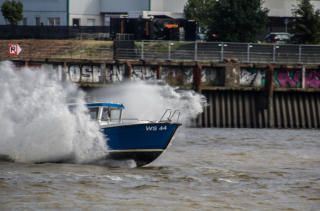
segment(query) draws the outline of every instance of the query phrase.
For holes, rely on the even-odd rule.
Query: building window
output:
[[[40,26],[41,25],[40,21],[40,17],[36,17],[36,26]]]
[[[80,26],[80,19],[76,18],[73,18],[72,21],[72,25],[75,26]]]
[[[95,26],[95,19],[87,19],[87,25],[90,26]]]
[[[48,18],[48,25],[55,26],[59,26],[60,24],[60,18]]]

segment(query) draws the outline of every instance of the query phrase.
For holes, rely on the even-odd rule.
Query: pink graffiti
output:
[[[283,70],[285,71],[280,71],[275,73],[275,80],[276,84],[280,87],[301,87],[301,71],[289,71]]]
[[[320,88],[320,70],[316,71],[317,70],[309,70],[311,71],[307,71],[305,78],[305,84],[306,88]]]

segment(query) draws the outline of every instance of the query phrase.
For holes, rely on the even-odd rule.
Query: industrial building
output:
[[[27,26],[104,26],[110,28],[110,35],[113,36],[118,33],[135,34],[135,39],[176,39],[184,34],[189,34],[186,40],[194,39],[194,35],[189,33],[195,29],[195,23],[185,20],[183,12],[184,6],[188,0],[16,0],[21,2],[24,6],[23,13],[24,18],[18,25]],[[268,8],[270,21],[266,32],[277,31],[287,31],[292,15],[292,9],[296,7],[298,1],[288,0],[264,0],[263,7]],[[320,0],[311,1],[316,10],[320,8]],[[0,13],[0,25],[5,25],[9,24]],[[0,0],[1,5],[7,0]]]
[[[23,14],[24,18],[18,25],[35,25],[74,26],[78,25],[83,26],[106,26],[110,25],[110,18],[118,18],[122,17],[135,18],[151,18],[155,16],[164,16],[172,18],[183,18],[183,8],[187,0],[115,0],[47,0],[16,0],[21,2],[24,6]],[[0,25],[8,24],[1,13],[0,18]],[[7,0],[0,0],[0,5],[1,5]]]

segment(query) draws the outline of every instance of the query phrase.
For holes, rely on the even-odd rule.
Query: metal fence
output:
[[[45,40],[22,40],[16,41],[4,40],[0,41],[0,59],[20,58],[25,59],[50,58],[87,59],[126,59],[133,60],[156,61],[162,60],[169,61],[200,61],[219,62],[228,59],[234,59],[241,63],[267,63],[290,64],[320,64],[320,45],[296,45],[274,44],[240,43],[206,42],[165,41],[132,41],[128,40],[122,41],[87,41],[65,40],[55,40],[51,41]],[[19,43],[23,51],[17,56],[9,56],[8,51],[8,43]]]
[[[300,64],[320,64],[320,45],[298,45],[276,44],[239,43],[209,42],[191,42],[169,41],[136,41],[134,47],[129,48],[127,47],[119,47],[115,49],[116,51],[117,59],[130,59],[153,60],[167,60],[190,61],[211,61],[215,62],[222,61],[226,59],[233,59],[243,63],[267,63]]]

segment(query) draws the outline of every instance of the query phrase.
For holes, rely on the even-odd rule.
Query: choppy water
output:
[[[130,168],[118,163],[121,167],[111,167],[110,163],[106,165],[56,164],[31,164],[0,162],[0,210],[112,210],[302,210],[313,211],[320,210],[320,147],[319,130],[283,130],[247,129],[192,129],[180,128],[170,149],[156,161],[147,167],[139,168]]]

